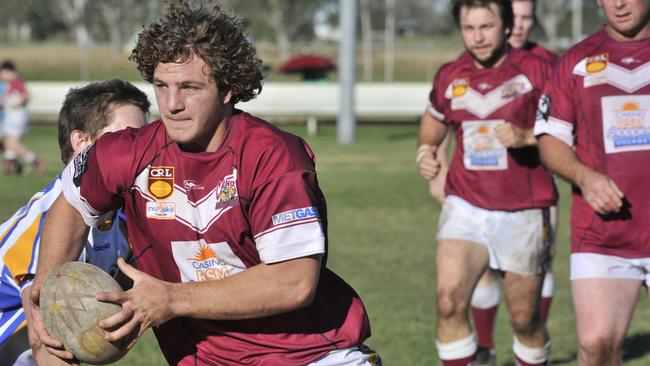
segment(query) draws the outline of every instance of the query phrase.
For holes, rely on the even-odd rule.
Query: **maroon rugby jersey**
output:
[[[440,121],[456,127],[456,148],[451,162],[445,189],[446,194],[459,196],[476,206],[486,209],[512,211],[525,209],[549,207],[555,204],[557,197],[551,174],[541,165],[536,146],[516,149],[507,149],[499,142],[494,133],[494,127],[506,121],[510,122],[521,128],[532,128],[534,124],[537,101],[550,70],[550,63],[525,51],[511,49],[506,58],[498,67],[483,69],[476,68],[471,57],[463,54],[455,61],[445,65],[437,72],[430,95],[429,113]]]
[[[325,267],[327,248],[325,200],[317,184],[312,152],[304,141],[245,113],[237,111],[230,121],[223,145],[215,152],[191,153],[182,151],[167,135],[162,122],[158,121],[137,130],[129,129],[102,137],[92,148],[80,155],[67,167],[63,176],[65,196],[80,212],[88,224],[94,224],[100,213],[124,205],[128,221],[128,228],[139,269],[161,280],[175,282],[218,280],[245,270],[260,263],[271,263],[318,254],[324,255],[316,297],[310,307],[279,315],[249,320],[219,321],[176,318],[154,329],[162,350],[170,364],[198,365],[305,365],[333,350],[360,345],[370,334],[369,321],[361,300],[351,287]]]
[[[650,193],[647,186],[650,181],[650,68],[650,39],[626,42],[618,42],[610,38],[604,29],[584,40],[569,50],[559,61],[540,101],[540,114],[535,129],[536,135],[551,134],[574,148],[581,161],[591,168],[608,176],[621,188],[627,199],[621,214],[601,216],[591,209],[578,190],[574,189],[571,221],[573,252],[592,252],[631,258],[638,257],[650,257]]]

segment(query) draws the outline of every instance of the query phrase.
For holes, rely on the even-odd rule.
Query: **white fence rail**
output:
[[[236,105],[241,109],[271,121],[290,121],[303,122],[308,119],[335,120],[338,114],[339,96],[339,86],[335,83],[289,83],[269,82],[264,85],[262,93],[254,100]],[[416,122],[425,109],[430,87],[430,83],[358,83],[356,87],[356,116],[359,121]],[[66,82],[43,82],[36,81],[26,83],[31,97],[28,108],[33,120],[46,121],[55,121],[66,94],[70,88],[82,86],[84,83]],[[146,93],[152,103],[152,115],[157,117],[158,113],[152,86],[145,83],[135,83],[135,85]]]

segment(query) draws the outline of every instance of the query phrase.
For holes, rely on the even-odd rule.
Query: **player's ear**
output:
[[[92,144],[92,140],[88,134],[76,129],[71,132],[70,139],[71,145],[75,154],[75,155],[81,152],[88,145]]]
[[[229,91],[222,96],[223,100],[222,99],[223,104],[229,104],[232,98],[232,91]]]

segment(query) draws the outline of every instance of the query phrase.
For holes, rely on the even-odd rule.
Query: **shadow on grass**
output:
[[[551,360],[550,364],[553,365],[568,365],[566,364],[575,365],[577,362],[577,353],[574,352],[566,357],[562,358],[551,358]],[[501,365],[506,366],[516,366],[516,363],[512,360],[508,360]]]
[[[639,334],[635,334],[625,338],[622,348],[622,356],[624,361],[627,361],[642,357],[650,353],[650,348],[648,348],[648,344],[650,344],[650,333],[643,333]]]

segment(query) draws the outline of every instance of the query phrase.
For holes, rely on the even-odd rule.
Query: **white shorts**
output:
[[[571,253],[570,279],[573,280],[591,278],[629,279],[643,281],[646,286],[650,287],[650,258],[628,258],[592,253]]]
[[[510,272],[523,275],[539,275],[547,270],[550,258],[551,232],[548,209],[529,209],[511,212],[507,211],[487,210],[474,206],[460,197],[451,195],[447,197],[442,209],[438,226],[437,240],[451,239],[468,241],[487,246],[489,254],[489,265],[492,269]]]
[[[363,344],[362,346],[332,351],[330,352],[322,358],[307,365],[309,366],[381,366],[382,364],[381,359],[378,354]]]
[[[1,134],[5,136],[19,137],[24,135],[26,131],[27,127],[28,119],[28,115],[25,109],[21,108],[22,109],[9,111],[5,110],[4,116],[4,120],[2,124],[2,130]]]

